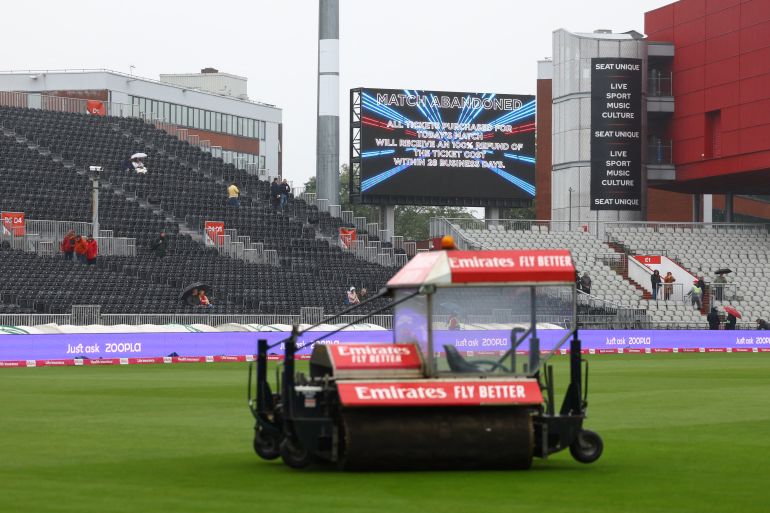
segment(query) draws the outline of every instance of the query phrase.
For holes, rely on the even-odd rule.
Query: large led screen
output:
[[[353,106],[360,128],[360,182],[356,185],[362,203],[523,206],[535,197],[535,97],[530,95],[378,89],[359,89],[360,104]]]

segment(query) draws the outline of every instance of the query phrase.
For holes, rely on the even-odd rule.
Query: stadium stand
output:
[[[318,237],[317,227],[331,235],[342,222],[298,198],[292,199],[285,211],[274,210],[268,202],[268,184],[139,119],[103,117],[0,106],[0,207],[4,210],[25,212],[27,219],[89,221],[91,216],[91,178],[86,170],[92,165],[101,165],[100,229],[112,231],[117,236],[137,238],[137,257],[99,257],[95,268],[18,251],[2,251],[3,266],[13,270],[0,286],[4,309],[55,313],[76,304],[101,304],[103,313],[188,312],[189,308],[177,300],[182,286],[201,280],[212,287],[216,313],[298,313],[302,307],[323,307],[326,315],[341,310],[345,290],[352,285],[377,291],[394,270],[359,258]],[[224,256],[202,244],[203,222],[214,219],[277,252],[280,266],[249,263]],[[149,173],[142,175],[118,170],[119,163],[134,152],[147,152]],[[160,261],[148,249],[161,230],[169,234],[169,254]],[[240,208],[225,208],[225,188],[234,180],[242,191]]]
[[[580,274],[587,271],[592,279],[591,296],[606,304],[607,309],[643,310],[646,314],[642,323],[654,327],[703,327],[705,323],[704,312],[695,310],[689,302],[653,300],[641,288],[627,279],[624,260],[626,253],[620,253],[593,233],[578,231],[552,231],[547,223],[533,223],[526,221],[490,221],[445,220],[459,236],[475,247],[488,249],[554,247],[565,247],[571,250]],[[697,260],[696,272],[702,271],[713,278],[713,270],[741,262],[741,280],[750,280],[759,273],[764,277],[764,269],[755,268],[749,274],[742,271],[748,268],[748,262],[766,262],[768,247],[750,252],[746,246],[756,246],[767,235],[755,235],[753,239],[736,234],[725,237],[723,242],[737,248],[732,252],[725,252],[717,258],[718,245],[708,244],[714,248],[698,253],[681,253],[684,257],[681,263],[686,268]],[[770,309],[758,303],[759,297],[755,294],[743,296],[738,300],[729,303],[739,309],[745,307],[744,323],[753,322],[754,315],[759,317]],[[646,252],[656,248],[663,250],[683,241],[672,238],[659,239],[654,247],[643,243],[641,248]],[[703,247],[702,239],[699,246],[694,239],[691,247],[695,250]],[[759,284],[755,283],[745,290],[758,291]],[[592,314],[601,315],[601,307],[594,306]],[[752,259],[761,253],[760,258]]]
[[[709,288],[704,311],[711,305],[718,306],[731,305],[744,315],[738,322],[738,326],[749,329],[755,327],[754,322],[757,318],[767,319],[770,315],[770,297],[767,293],[766,284],[770,276],[770,236],[765,225],[700,225],[650,224],[612,227],[607,234],[607,239],[633,254],[639,254],[656,252],[669,257],[694,275],[704,277]],[[731,269],[732,273],[727,274],[723,293],[718,293],[713,285],[717,269]]]

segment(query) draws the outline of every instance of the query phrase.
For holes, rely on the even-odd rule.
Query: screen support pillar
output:
[[[726,193],[725,196],[725,222],[729,223],[733,222],[734,212],[734,195],[731,193]]]
[[[496,221],[500,219],[500,207],[485,207],[485,219],[490,220],[496,220]],[[496,223],[488,223],[491,224],[498,224]]]
[[[702,212],[702,196],[699,194],[692,194],[692,222],[699,222],[703,221],[701,216]]]
[[[391,205],[384,205],[380,207],[380,230],[387,230],[388,234],[388,240],[395,235],[395,206]],[[390,242],[390,240],[386,241],[381,242]]]
[[[712,194],[704,194],[702,201],[702,221],[705,223],[709,223],[713,222],[713,198]]]

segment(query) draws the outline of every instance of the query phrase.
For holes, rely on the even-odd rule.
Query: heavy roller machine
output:
[[[583,429],[587,403],[587,362],[582,361],[576,322],[575,270],[568,250],[454,251],[420,253],[402,268],[373,299],[387,295],[394,313],[393,344],[314,344],[307,376],[294,370],[300,333],[295,326],[291,337],[284,341],[283,369],[277,378],[278,392],[274,394],[268,382],[267,359],[271,348],[263,339],[258,345],[255,388],[249,371],[249,406],[256,420],[254,450],[266,460],[281,458],[289,467],[302,468],[314,462],[326,462],[347,470],[404,469],[528,469],[534,456],[544,458],[567,447],[575,459],[586,464],[599,459],[604,445],[598,434]],[[489,328],[478,324],[478,311],[493,310],[510,332],[510,339],[493,339],[497,352],[458,351],[461,329]],[[556,410],[553,369],[547,360],[569,341],[569,381],[560,409]],[[562,337],[548,349],[541,348],[538,332],[538,311],[558,312]]]

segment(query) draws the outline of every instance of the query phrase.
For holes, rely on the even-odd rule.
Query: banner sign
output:
[[[105,106],[103,102],[99,100],[87,100],[86,105],[87,113],[93,115],[106,116],[106,110]]]
[[[620,210],[641,211],[642,147],[642,60],[625,58],[592,58],[591,63],[591,210]]]
[[[1,217],[3,233],[6,235],[21,236],[25,236],[25,216],[24,212],[5,212],[5,211],[0,214]]]
[[[518,206],[531,202],[535,195],[535,97],[530,95],[367,88],[352,90],[352,107],[356,121],[350,128],[355,138],[360,133],[360,175],[360,201],[364,203],[397,204],[437,204],[475,205],[493,200],[498,206]]]
[[[207,246],[221,245],[223,242],[225,224],[221,221],[205,221],[204,227],[205,235],[205,241]]]
[[[345,344],[328,346],[330,356],[335,370],[390,369],[421,369],[421,361],[417,346],[413,344],[375,344]]]
[[[531,379],[503,380],[483,380],[445,381],[441,380],[401,381],[392,382],[386,381],[363,382],[359,381],[338,382],[338,389],[341,403],[345,406],[468,406],[488,404],[540,404],[543,400],[538,382]]]
[[[352,241],[355,241],[357,237],[357,233],[355,228],[351,228],[339,227],[339,235],[341,244],[346,248],[350,248],[352,244]]]
[[[661,265],[661,255],[634,255],[633,258],[643,265]]]
[[[80,358],[94,361],[99,359],[172,357],[199,358],[237,357],[256,354],[257,339],[266,339],[269,344],[280,343],[269,353],[276,356],[283,355],[283,341],[290,337],[288,332],[215,332],[184,333],[138,333],[110,334],[106,333],[6,335],[0,336],[0,361],[55,360]],[[699,352],[719,351],[742,352],[770,352],[770,331],[745,330],[585,330],[580,333],[584,351],[592,353]],[[440,331],[434,332],[436,348],[451,344],[462,353],[472,355],[499,355],[510,349],[510,330]],[[350,343],[367,343],[384,344],[393,342],[393,332],[384,331],[353,331],[330,334],[326,332],[312,332],[299,337],[299,345],[308,344],[297,352],[301,356],[309,356],[312,350],[311,342],[319,339],[318,343],[334,345]],[[542,351],[551,351],[566,334],[565,330],[538,330]],[[567,341],[562,349],[569,347]]]

